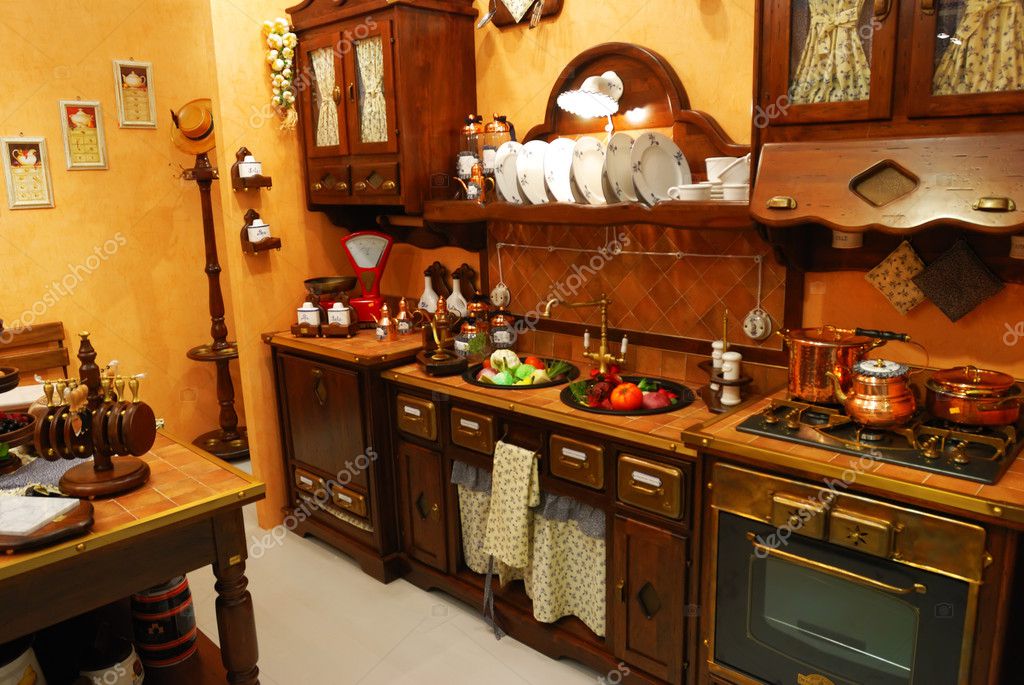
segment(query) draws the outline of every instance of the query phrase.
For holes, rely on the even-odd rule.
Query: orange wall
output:
[[[191,166],[191,160],[171,146],[169,111],[194,98],[212,95],[215,69],[208,56],[212,33],[206,3],[153,0],[141,5],[135,0],[106,0],[102,5],[74,3],[33,3],[30,11],[10,5],[0,20],[7,45],[0,101],[0,136],[45,136],[56,205],[53,209],[8,210],[5,194],[0,202],[0,317],[11,322],[47,294],[53,281],[60,281],[110,239],[124,241],[93,273],[77,270],[82,281],[39,316],[39,321],[63,320],[75,353],[78,348],[77,331],[89,330],[102,363],[117,358],[125,371],[148,373],[142,395],[167,422],[167,432],[186,441],[215,426],[217,413],[213,367],[186,360],[185,350],[210,339],[198,189],[179,178],[182,166]],[[59,99],[99,100],[103,106],[109,170],[66,171],[58,109]],[[152,61],[158,120],[158,129],[122,129],[118,127],[112,59]]]

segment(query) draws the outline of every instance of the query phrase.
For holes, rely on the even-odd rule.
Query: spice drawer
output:
[[[294,472],[294,482],[296,487],[300,490],[318,497],[326,490],[326,484],[323,478],[303,469],[296,468]]]
[[[436,405],[432,401],[403,394],[398,394],[396,401],[396,412],[398,428],[407,434],[433,442],[437,439],[438,433]]]
[[[618,461],[617,481],[619,501],[672,519],[681,519],[684,512],[684,496],[686,477],[682,469],[630,455],[620,455]]]
[[[333,504],[346,511],[354,515],[365,518],[368,516],[367,500],[365,496],[355,491],[340,485],[332,484],[329,488]]]
[[[550,467],[552,475],[595,489],[600,490],[604,488],[604,447],[553,434],[550,439]]]
[[[451,441],[455,444],[468,449],[490,455],[494,454],[496,430],[495,426],[496,422],[494,417],[460,408],[451,408]]]

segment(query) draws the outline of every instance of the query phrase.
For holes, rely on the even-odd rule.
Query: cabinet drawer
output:
[[[335,200],[351,196],[351,187],[350,169],[348,165],[339,165],[321,166],[311,166],[309,173],[310,194],[314,199],[319,198],[326,200],[333,199]]]
[[[451,441],[457,445],[489,455],[494,453],[496,430],[494,417],[454,407],[451,411]]]
[[[339,485],[330,485],[330,492],[332,501],[336,506],[357,516],[365,518],[368,516],[367,500],[365,496],[359,493]]]
[[[681,519],[683,511],[683,493],[684,477],[681,469],[628,455],[620,455],[618,462],[618,498],[621,502],[674,519]]]
[[[396,196],[400,194],[399,171],[399,164],[395,162],[382,162],[380,163],[364,163],[352,165],[352,192],[355,197],[378,196]]]
[[[321,477],[300,468],[296,468],[294,472],[294,482],[296,487],[300,490],[318,497],[321,497],[326,488],[325,481]]]
[[[401,394],[397,398],[397,421],[399,430],[414,436],[430,441],[437,441],[437,425],[436,406],[432,401]]]
[[[604,488],[604,451],[601,446],[583,442],[555,434],[550,437],[550,462],[552,475],[581,484],[588,487],[600,490]]]

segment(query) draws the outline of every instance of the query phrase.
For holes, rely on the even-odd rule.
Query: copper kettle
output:
[[[848,415],[858,424],[872,428],[891,428],[908,423],[916,413],[918,405],[916,393],[910,383],[911,370],[907,365],[882,359],[865,359],[854,364],[851,374],[850,389],[845,390],[838,374],[830,371],[826,373],[836,396],[843,405]]]

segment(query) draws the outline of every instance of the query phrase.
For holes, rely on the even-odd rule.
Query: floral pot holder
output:
[[[965,240],[960,240],[912,280],[930,300],[953,322],[961,319],[977,307],[980,303],[998,293],[1004,288],[1004,284],[984,263]]]
[[[909,242],[905,241],[865,276],[866,280],[882,293],[897,311],[905,315],[920,304],[926,299],[925,295],[912,279],[926,269],[924,263]]]

